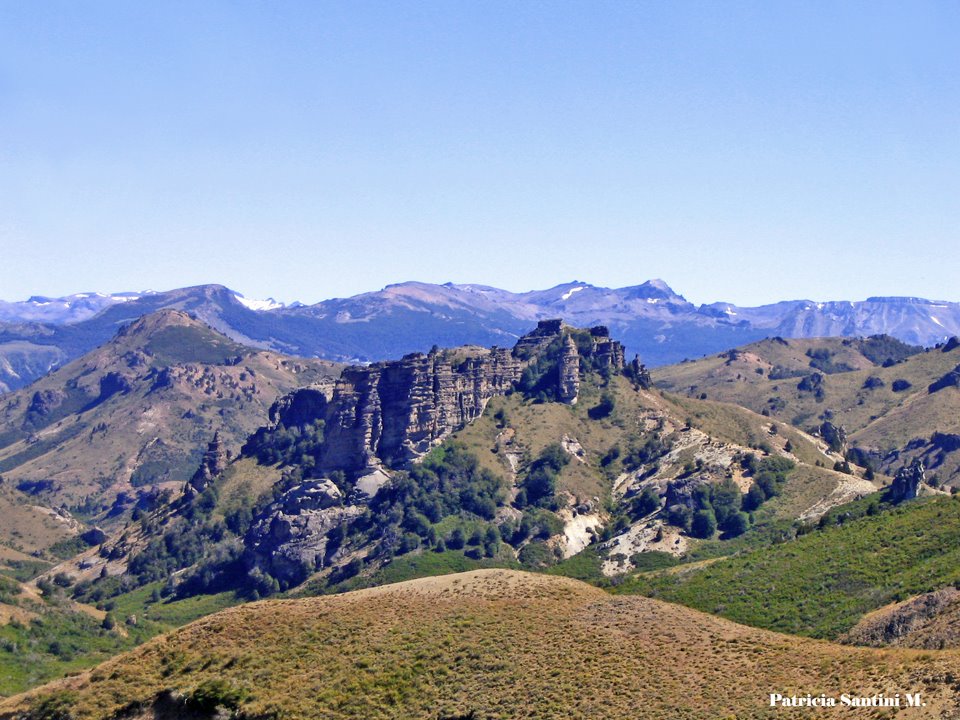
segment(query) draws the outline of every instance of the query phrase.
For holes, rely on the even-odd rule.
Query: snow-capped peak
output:
[[[249,309],[256,311],[266,311],[284,308],[285,304],[274,300],[273,298],[268,298],[264,300],[254,299],[248,299],[239,293],[235,293],[235,298],[242,304]]]

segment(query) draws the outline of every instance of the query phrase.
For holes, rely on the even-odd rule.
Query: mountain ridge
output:
[[[347,362],[372,362],[440,346],[513,344],[536,320],[558,317],[579,328],[605,324],[624,343],[630,356],[637,352],[650,367],[679,362],[773,336],[798,337],[890,335],[911,344],[932,345],[960,332],[960,303],[909,297],[872,297],[862,301],[834,301],[788,300],[756,307],[743,307],[723,302],[694,305],[660,279],[622,288],[606,288],[574,280],[550,288],[517,293],[485,285],[406,281],[345,298],[333,298],[309,305],[250,300],[222,285],[210,284],[159,292],[100,295],[84,293],[84,300],[102,305],[98,311],[63,315],[38,312],[37,303],[0,303],[0,392],[21,387],[52,369],[107,341],[119,327],[151,311],[167,307],[189,311],[236,342],[289,354]],[[70,302],[68,298],[38,299],[51,306]]]
[[[114,516],[155,487],[178,486],[195,471],[204,447],[217,431],[234,451],[251,432],[267,420],[268,409],[277,397],[305,384],[330,385],[339,366],[323,361],[292,358],[239,345],[183,311],[168,309],[144,316],[121,329],[111,341],[52,372],[25,389],[5,395],[0,405],[0,469],[6,494],[21,494],[21,500],[54,508],[69,507],[73,513],[80,508],[103,521],[102,513],[111,507]],[[3,532],[0,542],[11,540]]]

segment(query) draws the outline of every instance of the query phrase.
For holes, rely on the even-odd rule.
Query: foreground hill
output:
[[[769,693],[873,696],[919,691],[926,706],[910,710],[912,718],[952,717],[960,708],[953,686],[942,679],[960,671],[960,654],[854,649],[752,629],[677,606],[639,597],[614,597],[576,581],[501,570],[490,570],[426,579],[332,597],[260,602],[217,613],[80,675],[0,703],[2,718],[143,718],[212,717],[218,704],[238,717],[308,718],[661,718],[776,717],[784,710],[769,707]],[[888,717],[887,710],[863,709],[862,717]],[[843,710],[819,707],[818,716]]]
[[[628,288],[605,288],[575,281],[544,290],[516,293],[482,285],[406,282],[352,297],[326,300],[310,306],[251,301],[220,285],[206,285],[163,292],[131,293],[110,296],[87,293],[69,298],[36,298],[20,303],[0,303],[0,391],[17,388],[108,340],[120,325],[162,308],[186,310],[238,342],[295,355],[345,361],[374,361],[430,349],[432,345],[451,346],[469,344],[509,346],[538,319],[558,317],[576,326],[607,325],[632,353],[640,353],[652,367],[696,357],[775,335],[787,337],[848,336],[887,333],[909,343],[932,345],[960,332],[960,304],[909,298],[870,298],[866,301],[817,303],[801,299],[748,309],[724,303],[695,306],[658,279]]]

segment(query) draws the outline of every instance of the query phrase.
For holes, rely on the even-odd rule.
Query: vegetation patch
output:
[[[836,637],[854,625],[862,615],[881,606],[960,581],[960,500],[947,498],[915,501],[881,512],[876,498],[869,498],[850,508],[826,515],[822,529],[800,535],[796,540],[741,554],[686,573],[637,576],[620,586],[619,591],[638,592],[680,603],[758,627],[822,638]],[[844,511],[852,514],[850,519],[843,518]]]

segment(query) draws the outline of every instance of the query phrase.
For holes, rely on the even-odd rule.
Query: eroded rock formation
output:
[[[550,370],[557,400],[571,404],[576,402],[584,368],[619,374],[624,369],[623,347],[601,326],[587,332],[567,328],[558,320],[541,320],[536,330],[520,339],[512,351],[504,348],[473,349],[410,354],[398,361],[377,363],[367,366],[353,366],[344,370],[329,399],[319,390],[305,389],[280,399],[271,411],[271,421],[288,427],[302,426],[320,419],[324,421],[323,450],[317,467],[322,471],[342,470],[357,475],[379,466],[402,467],[429,451],[450,433],[480,416],[490,398],[515,391],[524,367],[561,343],[555,369]]]
[[[382,462],[390,466],[402,465],[423,454],[450,432],[480,416],[488,400],[511,390],[519,377],[521,364],[507,349],[494,348],[481,355],[467,358],[455,366],[446,360],[443,353],[411,354],[398,361],[345,369],[335,388],[325,430],[322,464],[324,468],[358,471]]]
[[[290,490],[273,503],[247,533],[245,543],[250,552],[251,564],[267,571],[274,577],[298,581],[315,570],[321,569],[334,559],[338,544],[330,532],[362,513],[361,506],[343,504],[343,494],[329,479],[305,481]]]
[[[203,491],[210,483],[216,477],[225,469],[228,459],[226,449],[220,437],[219,432],[215,433],[204,454],[199,467],[189,482],[189,488],[198,493]]]
[[[891,484],[888,493],[888,497],[892,502],[897,503],[918,497],[921,484],[925,481],[925,468],[923,462],[919,459],[915,459],[911,464],[900,469]]]
[[[558,320],[542,320],[535,331],[520,339],[513,350],[472,348],[409,354],[400,360],[345,368],[330,397],[322,390],[305,388],[278,400],[269,413],[274,429],[299,437],[323,431],[312,472],[320,479],[308,479],[289,489],[257,518],[244,539],[251,565],[286,581],[298,581],[313,571],[336,562],[338,528],[363,512],[365,505],[390,479],[389,470],[406,467],[457,429],[478,418],[491,398],[520,390],[523,369],[534,365],[537,377],[549,385],[549,396],[568,404],[576,402],[583,373],[619,374],[625,369],[622,344],[611,339],[606,328],[599,327],[586,331],[566,327]],[[261,443],[269,443],[271,428],[263,428],[243,452],[255,454]],[[197,478],[206,480],[206,465],[202,465]]]

